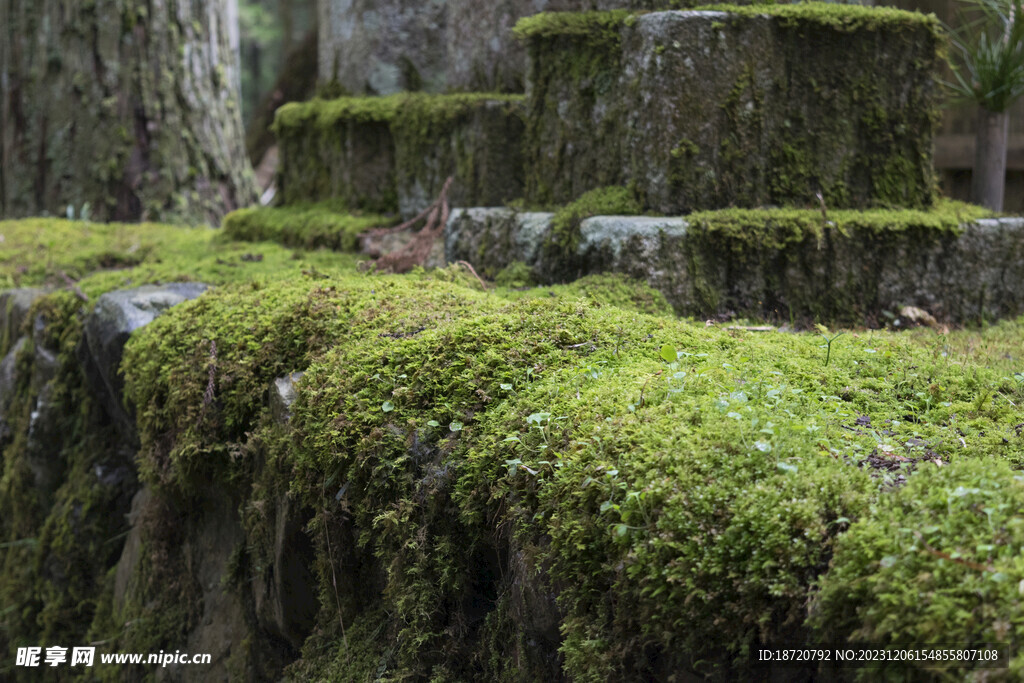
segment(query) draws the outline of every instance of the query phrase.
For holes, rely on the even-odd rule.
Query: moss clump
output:
[[[619,29],[626,24],[633,13],[627,10],[611,10],[606,11],[572,12],[543,12],[520,19],[513,29],[514,36],[520,40],[527,41],[538,38],[548,38],[556,36],[576,37],[599,43],[619,43]]]
[[[142,224],[96,223],[43,218],[34,218],[17,221],[0,221],[0,235],[4,235],[3,248],[0,252],[0,287],[22,287],[42,284],[58,279],[61,271],[75,278],[98,269],[130,267],[165,254],[172,254],[213,233],[209,228],[187,228],[146,223]]]
[[[580,227],[585,218],[601,215],[636,215],[644,212],[633,188],[614,186],[600,188],[584,193],[579,198],[559,209],[552,217],[550,230],[545,240],[544,249],[562,264],[568,274],[575,270],[577,251],[581,238]]]
[[[1024,544],[1024,477],[997,457],[957,462],[943,468],[927,463],[902,489],[885,498],[838,540],[830,570],[823,578],[811,612],[811,622],[822,642],[939,644],[1010,643],[1024,637],[1024,618],[1020,590],[1024,576],[1021,548]],[[923,675],[922,669],[913,670],[904,663],[891,663],[871,676],[902,674],[914,679]],[[1024,670],[1024,656],[1011,652],[1009,678],[1018,678]],[[949,663],[941,666],[950,679],[967,677],[970,667]]]
[[[294,251],[273,243],[253,244],[220,240],[216,230],[156,224],[103,224],[51,219],[28,219],[19,221],[0,222],[0,234],[5,236],[4,249],[0,254],[0,283],[14,287],[46,285],[63,288],[67,285],[62,273],[78,281],[78,286],[92,299],[110,290],[171,281],[198,281],[214,284],[262,279],[286,279],[308,271],[352,270],[358,261],[354,256],[327,252]],[[56,245],[76,245],[76,249],[59,249]]]
[[[239,209],[227,215],[222,226],[224,239],[255,242],[268,241],[291,247],[310,249],[324,248],[349,252],[358,251],[360,235],[371,228],[389,225],[393,221],[382,216],[370,215],[355,215],[346,212],[344,206],[336,202],[325,202],[318,204],[295,204],[283,207],[266,207]]]
[[[732,4],[711,4],[693,8],[699,11],[725,12],[743,17],[768,16],[780,18],[784,27],[816,26],[840,32],[852,32],[867,31],[872,32],[897,30],[906,28],[925,27],[937,38],[941,37],[942,31],[941,24],[934,14],[926,14],[892,8],[818,2],[809,2],[797,4],[758,3],[746,5]]]
[[[606,273],[586,276],[568,284],[524,289],[499,290],[497,295],[513,300],[532,298],[569,299],[583,298],[598,306],[612,306],[630,311],[635,311],[651,315],[674,316],[673,311],[663,295],[644,282],[618,273]]]
[[[382,627],[382,636],[396,647],[381,665],[404,675],[470,677],[484,664],[473,659],[475,629],[452,631],[471,603],[486,611],[504,593],[538,581],[537,566],[557,587],[566,675],[576,678],[634,677],[671,651],[675,669],[703,656],[726,667],[758,642],[798,635],[810,586],[827,565],[833,543],[848,523],[865,514],[878,491],[867,464],[878,443],[869,430],[846,429],[863,415],[895,432],[889,438],[940,458],[977,457],[1003,438],[1005,428],[962,451],[947,420],[952,411],[998,425],[1015,419],[1008,403],[974,412],[975,384],[943,359],[898,337],[852,338],[826,368],[819,339],[807,334],[754,337],[559,299],[526,301],[397,340],[388,349],[351,340],[311,365],[292,420],[300,445],[291,481],[312,494],[309,505],[322,504],[318,481],[337,482],[364,558],[386,569],[380,591],[393,620]],[[531,571],[518,577],[500,558],[529,556]],[[981,384],[1005,382],[998,374],[981,370]],[[518,635],[532,638],[530,620],[523,616]],[[515,638],[506,641],[504,656],[515,656]],[[677,361],[661,361],[667,341]],[[323,614],[325,625],[338,616],[334,605]],[[939,385],[943,401],[937,402],[927,383]]]
[[[416,333],[437,319],[444,320],[482,307],[480,296],[468,290],[454,298],[446,284],[426,279],[350,278],[339,281],[308,276],[286,284],[264,286],[257,282],[226,287],[175,308],[175,315],[161,316],[128,342],[123,362],[128,398],[139,410],[138,427],[143,446],[138,460],[143,474],[151,480],[184,488],[199,478],[230,471],[231,462],[228,443],[239,438],[261,409],[251,398],[262,393],[273,378],[304,369],[317,353],[367,329],[397,337]],[[251,312],[246,316],[236,315],[240,309]]]
[[[399,110],[406,95],[399,94],[383,97],[343,97],[332,99],[314,99],[307,102],[291,102],[281,106],[276,112],[273,129],[278,138],[313,127],[320,129],[330,129],[348,122],[390,122]]]
[[[942,199],[929,210],[902,209],[842,210],[824,212],[820,209],[777,208],[773,209],[728,209],[694,212],[687,216],[687,222],[709,235],[728,240],[735,245],[763,249],[781,249],[809,238],[821,239],[826,229],[833,229],[844,236],[856,233],[881,236],[906,231],[920,230],[938,234],[959,234],[965,223],[993,216],[992,212],[981,207],[952,200]]]
[[[498,287],[507,288],[527,288],[535,285],[531,267],[521,261],[515,261],[502,269],[495,277],[495,283]]]
[[[82,367],[82,324],[92,307],[67,288],[60,272],[73,277],[92,303],[105,291],[151,283],[195,279],[214,285],[240,281],[292,280],[334,269],[352,273],[356,259],[326,252],[306,255],[274,244],[217,243],[215,230],[151,224],[98,224],[46,219],[0,222],[5,244],[0,271],[11,285],[45,285],[62,288],[36,301],[27,320],[43,324],[28,337],[17,364],[17,383],[4,418],[8,432],[0,433],[3,467],[0,479],[0,603],[0,650],[46,642],[86,642],[120,637],[126,629],[111,611],[111,569],[118,560],[127,528],[125,517],[137,486],[134,450],[97,401]],[[153,542],[149,548],[151,593],[183,589],[180,544],[175,546],[181,514],[170,509],[167,519],[153,521]],[[132,635],[140,651],[172,645],[187,626],[187,599],[171,600],[156,619],[140,610]],[[36,418],[47,426],[43,433],[31,426]],[[97,637],[85,639],[87,630]]]

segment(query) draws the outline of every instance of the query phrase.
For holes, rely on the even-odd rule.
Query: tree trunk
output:
[[[94,220],[218,221],[226,211],[255,200],[255,181],[244,149],[234,51],[230,48],[227,0],[96,0],[89,2],[58,0],[2,0],[0,12],[0,216],[15,217],[46,213],[63,216],[70,205],[77,217],[87,202]]]
[[[979,113],[976,140],[975,161],[972,176],[972,201],[995,211],[1002,211],[1004,196],[1008,135],[1009,111],[993,112],[981,107]]]

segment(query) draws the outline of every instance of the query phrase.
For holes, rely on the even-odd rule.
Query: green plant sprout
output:
[[[824,364],[825,368],[829,365],[831,352],[831,346],[834,341],[845,334],[845,332],[840,332],[831,337],[826,336],[828,331],[823,325],[817,325],[818,328],[822,337],[826,343],[819,346],[826,348],[826,358]]]

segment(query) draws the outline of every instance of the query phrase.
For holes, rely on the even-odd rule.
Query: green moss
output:
[[[100,496],[88,475],[105,462],[111,431],[92,418],[74,359],[81,332],[82,302],[65,290],[36,304],[48,323],[39,342],[58,351],[68,372],[58,381],[68,476],[51,501],[36,501],[23,444],[35,398],[26,379],[18,386],[15,439],[6,445],[0,503],[4,565],[0,580],[2,649],[91,632],[129,652],[179,647],[202,617],[202,595],[182,547],[211,495],[240,511],[248,542],[231,567],[236,577],[266,578],[279,518],[275,503],[285,499],[313,541],[321,608],[316,627],[288,674],[292,680],[434,679],[439,680],[640,680],[683,670],[735,680],[753,677],[746,655],[761,643],[946,635],[907,601],[925,599],[965,639],[988,638],[1004,619],[1016,630],[1021,488],[1010,468],[1024,467],[1024,443],[1014,427],[1024,422],[1024,390],[1010,357],[1021,357],[1023,321],[948,336],[852,331],[833,342],[827,365],[820,335],[753,332],[672,319],[657,294],[622,277],[592,277],[515,302],[465,285],[475,279],[457,269],[394,278],[282,262],[279,274],[241,277],[166,312],[130,339],[123,364],[128,395],[138,411],[140,471],[157,498],[139,525],[144,545],[131,602],[115,614],[106,545],[123,510]],[[272,378],[305,369],[289,423],[274,423],[262,397]],[[934,549],[994,566],[1006,581],[917,548],[905,528],[919,528]],[[742,240],[744,215],[724,212],[704,222]],[[859,217],[858,229],[890,229],[894,214]],[[584,205],[601,208],[630,198],[619,188]],[[93,294],[116,281],[101,273],[80,281]],[[954,232],[954,220],[947,215],[932,226]],[[255,626],[244,650],[260,648]],[[951,217],[977,210],[949,204]],[[812,621],[805,610],[821,585]],[[53,568],[73,573],[88,568],[64,583]],[[134,268],[158,267],[156,255]],[[908,222],[931,220],[911,211]]]
[[[672,309],[662,294],[644,282],[618,273],[607,273],[586,276],[569,284],[523,289],[499,289],[497,295],[512,300],[517,300],[533,298],[564,299],[570,300],[578,298],[585,299],[598,306],[605,305],[652,315],[673,316]]]
[[[522,134],[522,96],[485,93],[438,95],[405,93],[384,97],[347,97],[334,100],[318,100],[281,107],[274,127],[282,146],[282,196],[287,204],[329,197],[339,198],[351,208],[387,213],[409,208],[398,205],[399,199],[420,192],[423,207],[435,198],[449,174],[456,177],[452,198],[461,203],[491,205],[520,192],[522,169],[519,140]]]
[[[286,246],[308,249],[324,248],[349,252],[358,251],[360,234],[372,228],[386,226],[393,221],[382,216],[369,215],[365,216],[349,214],[339,202],[325,202],[318,204],[295,204],[283,207],[266,207],[239,209],[227,215],[223,223],[223,237],[225,241],[232,240],[257,242],[264,241],[274,242]]]
[[[344,639],[337,628],[329,628],[310,637],[303,648],[302,657],[284,672],[282,681],[300,683],[312,680],[328,680],[343,683],[361,683],[374,680],[383,680],[391,670],[393,653],[388,647],[384,635],[387,616],[379,612],[370,612],[361,615],[346,626]]]
[[[0,223],[5,243],[1,269],[11,285],[49,285],[60,289],[34,303],[29,319],[44,322],[18,358],[14,398],[4,417],[13,438],[0,437],[4,465],[0,482],[0,584],[0,650],[43,642],[82,642],[87,631],[135,645],[142,651],[173,645],[187,626],[187,591],[168,601],[155,620],[143,605],[135,605],[135,629],[127,636],[121,616],[112,614],[108,573],[119,558],[126,531],[125,513],[137,485],[133,455],[91,393],[80,359],[83,319],[92,308],[66,287],[61,271],[74,278],[91,302],[108,290],[156,282],[196,279],[215,285],[238,281],[292,279],[335,269],[353,273],[355,259],[322,251],[307,256],[271,243],[249,244],[214,242],[217,231],[151,224],[100,224],[44,219]],[[150,550],[162,553],[147,570],[149,595],[164,598],[171,590],[186,589],[178,581],[186,572],[172,560],[181,556],[171,533],[178,516],[155,526]],[[48,433],[29,436],[36,411],[45,421]],[[53,371],[36,355],[40,348],[57,359]],[[40,467],[50,473],[40,480]]]
[[[54,219],[28,219],[20,221],[0,222],[0,233],[5,236],[4,249],[0,256],[0,283],[5,279],[7,286],[22,287],[46,285],[64,289],[67,285],[61,273],[79,281],[78,285],[91,299],[109,290],[169,281],[200,281],[214,284],[262,279],[289,278],[306,271],[352,270],[358,261],[352,255],[296,251],[272,243],[254,244],[216,240],[218,232],[210,229],[152,224],[85,223]],[[58,249],[58,245],[75,245],[75,249]]]
[[[953,463],[949,466],[924,465],[903,489],[885,498],[838,540],[830,571],[822,578],[820,592],[813,603],[811,621],[822,642],[935,644],[944,643],[1010,643],[1024,635],[1024,615],[1019,587],[1024,579],[1024,563],[1020,550],[1024,542],[1024,479],[997,456]],[[922,676],[921,668],[907,673],[908,667],[892,663],[873,673],[871,679],[899,672],[908,677]],[[969,668],[952,663],[942,667],[950,680],[967,678]],[[1009,678],[1019,677],[1024,669],[1024,657],[1011,651]]]
[[[847,208],[898,207],[928,208],[934,199],[936,183],[931,161],[937,106],[930,64],[937,61],[941,37],[936,20],[913,12],[845,5],[803,3],[796,5],[710,5],[703,9],[722,13],[723,21],[689,24],[687,30],[710,32],[722,46],[729,45],[744,52],[743,62],[763,66],[745,70],[735,57],[718,56],[712,47],[701,56],[712,70],[717,59],[735,82],[722,89],[701,81],[686,64],[681,43],[651,64],[624,73],[620,32],[627,21],[615,13],[555,13],[521,20],[519,31],[531,56],[531,87],[526,142],[526,197],[533,204],[563,203],[591,189],[636,179],[645,205],[669,213],[730,206],[805,205],[820,192],[830,206]],[[667,122],[636,115],[664,84],[676,77],[684,79],[692,97],[674,99]],[[758,29],[757,16],[765,16],[773,27],[770,38]],[[864,112],[889,112],[881,122]],[[649,40],[627,30],[631,41]]]
[[[145,476],[155,482],[184,486],[198,478],[231,471],[228,445],[261,410],[251,397],[262,393],[273,378],[304,368],[318,352],[368,328],[400,337],[435,321],[471,311],[481,300],[468,289],[462,297],[452,297],[448,286],[437,281],[378,278],[321,279],[313,276],[274,286],[255,283],[222,288],[202,298],[179,305],[174,316],[161,316],[128,342],[124,363],[128,398],[139,410],[138,427],[143,444],[139,464]],[[215,405],[207,394],[212,375]],[[248,316],[237,316],[239,310],[251,311]],[[166,434],[178,435],[172,440],[161,437]]]
[[[278,175],[280,197],[286,204],[338,199],[351,209],[380,213],[394,213],[397,209],[397,190],[395,185],[394,146],[389,125],[397,113],[405,96],[394,95],[386,97],[346,97],[329,100],[315,99],[308,102],[287,104],[278,109],[273,127],[278,140],[281,158]]]
[[[880,31],[924,26],[936,37],[941,36],[941,24],[935,15],[892,8],[818,2],[808,2],[797,4],[763,4],[759,3],[747,5],[717,4],[705,5],[694,9],[702,11],[726,12],[743,17],[762,16],[778,17],[783,20],[783,25],[788,27],[805,26],[817,26],[841,32]]]
[[[577,199],[556,211],[551,220],[551,227],[546,238],[544,249],[557,254],[560,262],[568,270],[572,270],[572,265],[580,239],[580,225],[586,218],[602,215],[634,215],[642,213],[643,209],[636,197],[635,189],[628,187],[614,186],[600,188],[586,192]]]
[[[19,381],[5,419],[14,439],[0,438],[4,466],[0,480],[0,601],[5,607],[0,613],[0,652],[37,642],[80,642],[102,603],[101,587],[121,548],[108,540],[124,531],[126,506],[136,481],[130,463],[119,446],[118,437],[87,388],[77,354],[82,334],[79,316],[81,302],[68,291],[51,294],[33,305],[32,318],[40,317],[44,325],[27,345],[18,363]],[[30,429],[35,419],[45,421],[47,433]],[[42,363],[35,361],[43,349],[55,360]]]
[[[487,93],[443,95],[411,95],[405,98],[392,124],[392,134],[395,141],[399,188],[403,201],[402,211],[411,214],[433,201],[440,192],[447,177],[454,177],[449,201],[456,206],[491,206],[522,193],[522,173],[521,140],[523,132],[523,96]]]
[[[607,11],[575,12],[544,12],[520,19],[513,29],[513,33],[519,40],[528,41],[536,38],[565,37],[577,37],[599,43],[618,42],[618,31],[633,13],[627,10],[613,10]]]
[[[277,111],[273,127],[275,134],[280,137],[292,131],[301,131],[310,127],[322,129],[330,129],[347,122],[390,122],[398,112],[406,95],[400,94],[382,97],[343,97],[332,99],[314,99],[307,102],[292,102],[282,105]]]
[[[495,277],[495,283],[498,287],[509,288],[517,288],[530,287],[537,283],[534,282],[531,268],[522,261],[516,261],[503,268]]]
[[[918,230],[939,234],[959,234],[965,224],[978,219],[992,217],[992,213],[984,208],[952,200],[940,200],[931,210],[898,210],[876,209],[863,211],[843,210],[827,211],[823,214],[821,209],[780,208],[776,209],[729,209],[695,212],[687,216],[687,221],[707,234],[728,240],[737,247],[749,247],[768,249],[779,249],[811,239],[821,240],[827,228],[847,236],[855,233],[882,235]]]

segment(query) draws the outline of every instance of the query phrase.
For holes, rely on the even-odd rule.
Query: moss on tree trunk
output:
[[[55,0],[14,0],[0,5],[0,215],[13,217],[45,213],[63,215],[71,205],[77,217],[88,202],[92,219],[217,221],[222,214],[255,198],[255,184],[245,152],[225,0],[183,1],[99,0],[66,4]]]

